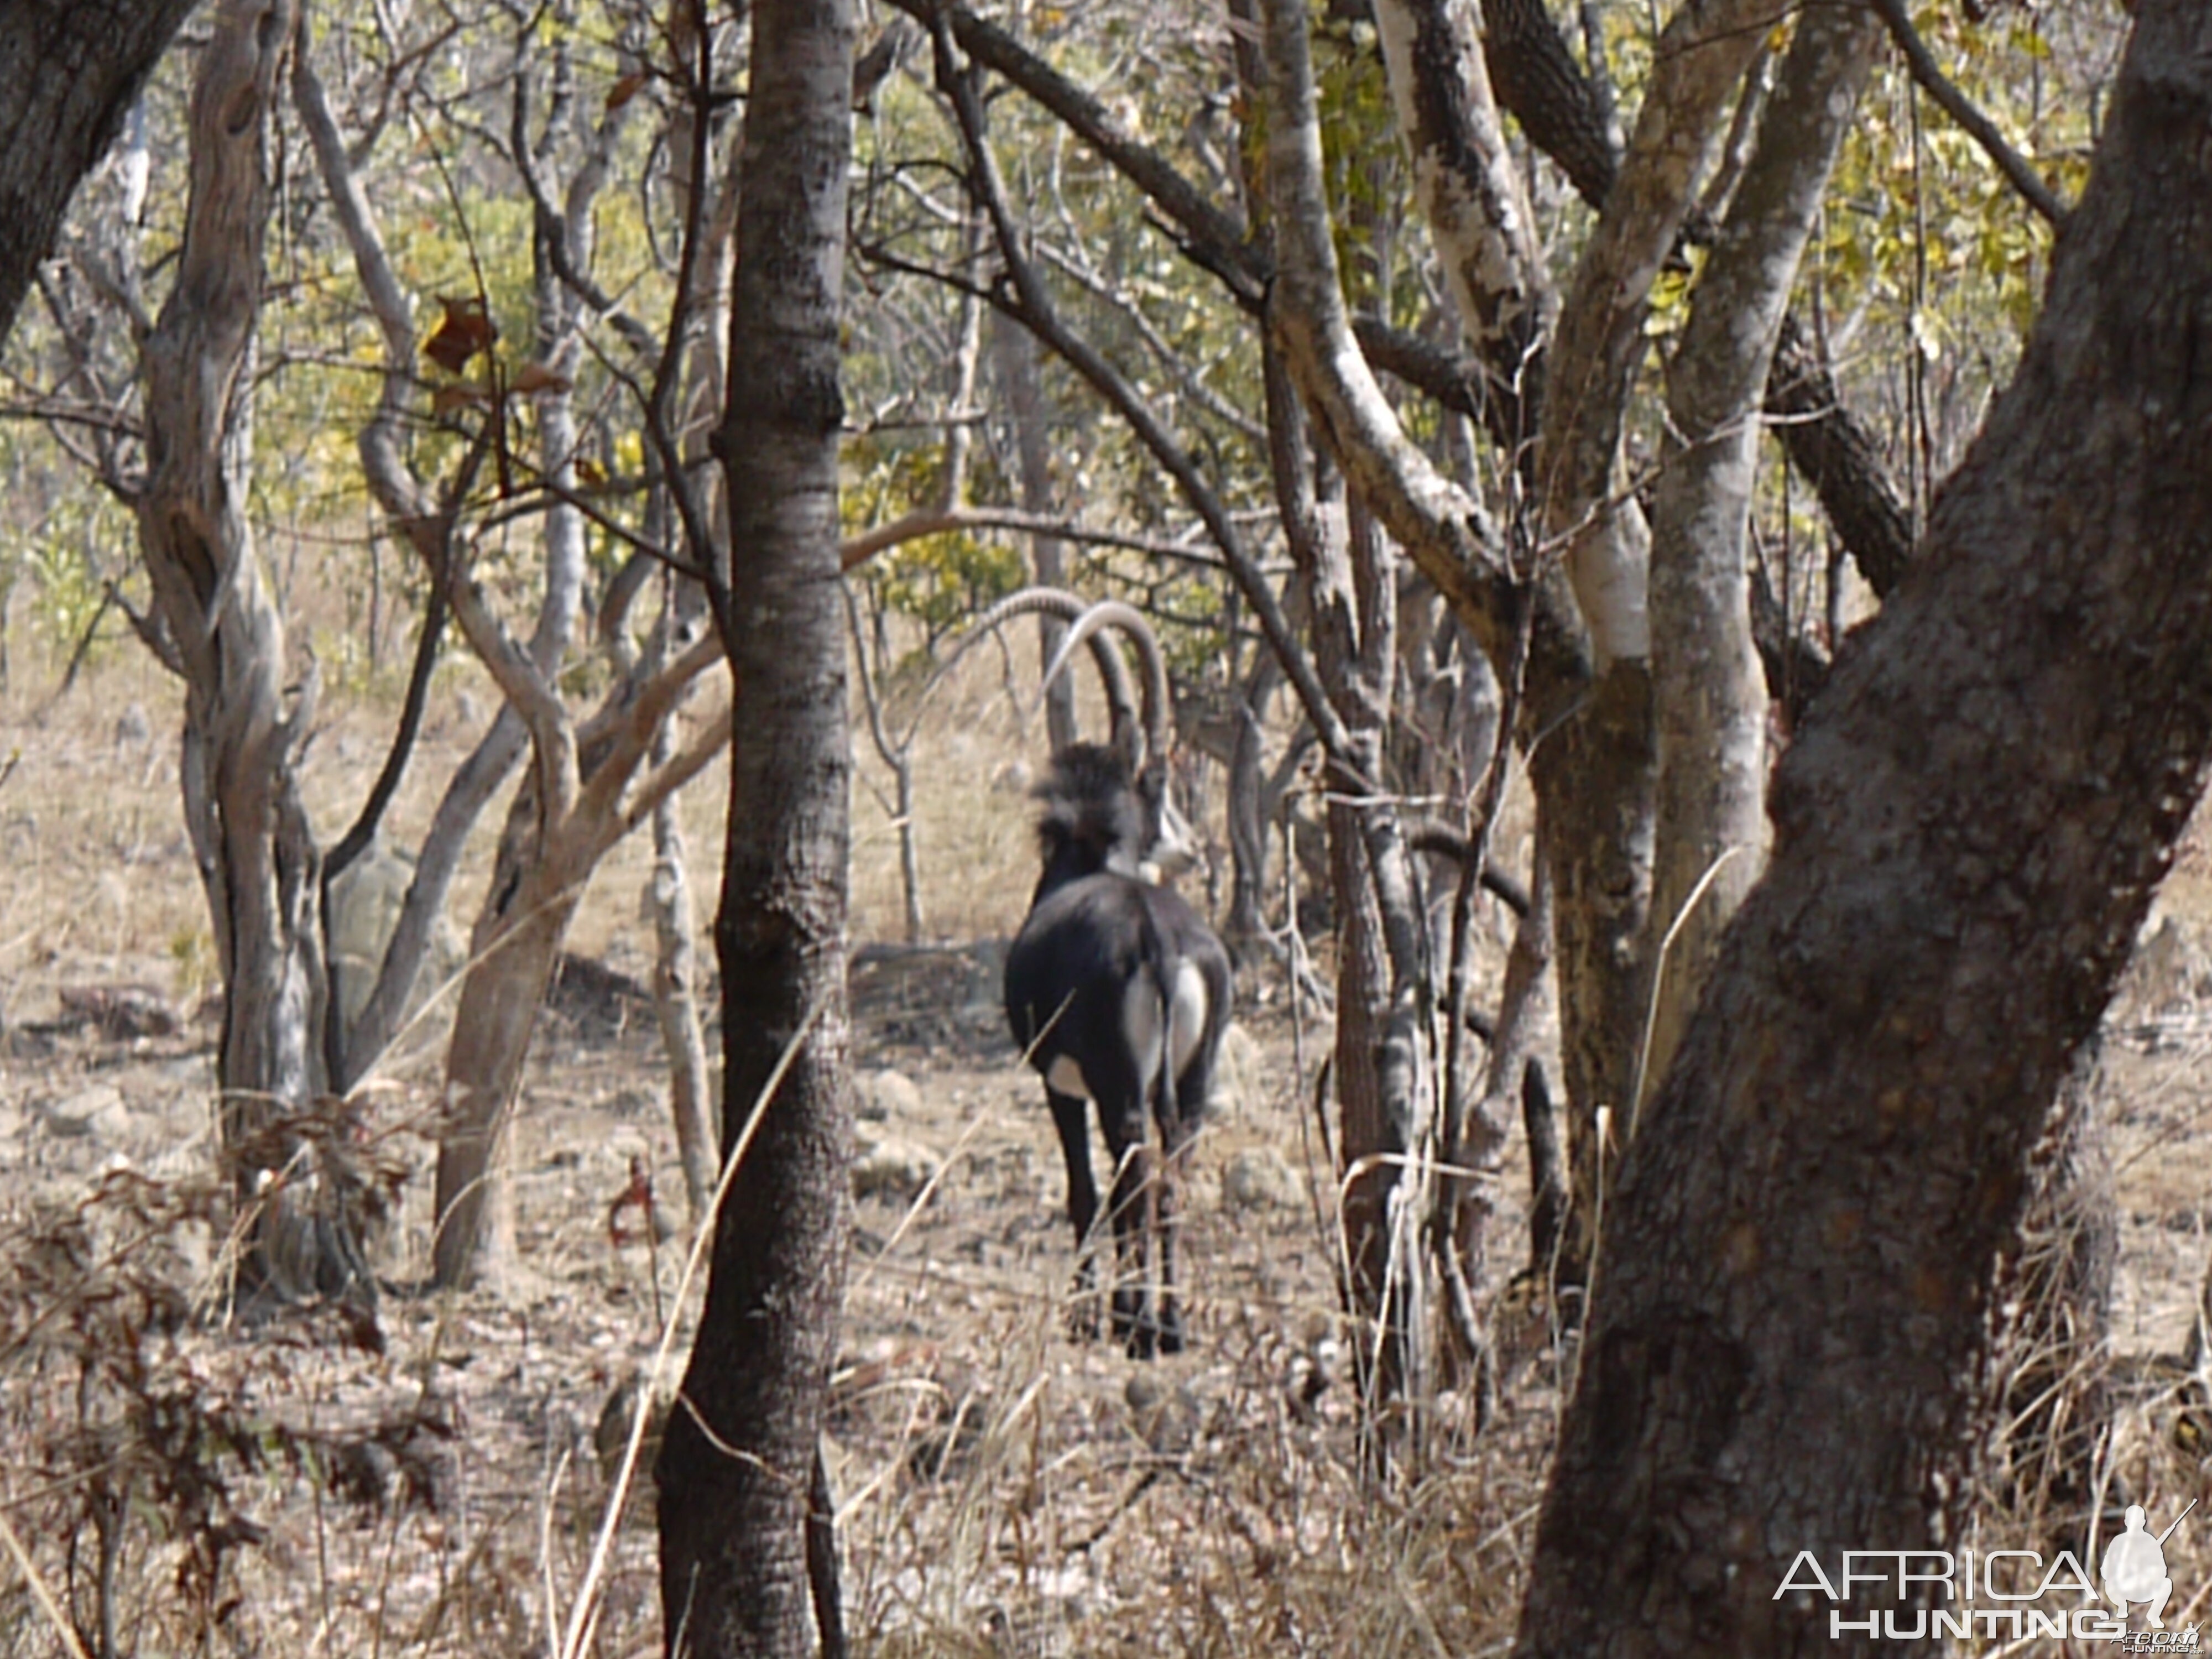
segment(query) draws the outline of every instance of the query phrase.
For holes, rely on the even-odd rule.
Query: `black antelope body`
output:
[[[1113,1332],[1135,1357],[1180,1351],[1185,1340],[1175,1279],[1181,1182],[1188,1149],[1201,1121],[1231,1000],[1231,963],[1217,937],[1183,898],[1145,878],[1146,861],[1177,856],[1180,822],[1166,800],[1167,680],[1158,642],[1139,612],[1115,602],[1092,606],[1054,590],[1030,590],[1003,603],[985,619],[988,627],[1024,611],[1048,611],[1073,621],[1061,658],[1088,640],[1105,676],[1116,730],[1114,745],[1078,743],[1059,754],[1035,793],[1043,805],[1037,825],[1043,864],[1029,914],[1006,957],[1003,993],[1012,1034],[1042,1079],[1066,1164],[1069,1214],[1084,1260],[1078,1283],[1089,1319],[1090,1252],[1100,1205],[1090,1156],[1089,1103],[1094,1102],[1114,1169],[1110,1215],[1117,1266],[1111,1297]],[[1111,626],[1128,637],[1146,665],[1145,728],[1137,732],[1119,657],[1097,630]],[[1156,1155],[1147,1115],[1160,1132]]]

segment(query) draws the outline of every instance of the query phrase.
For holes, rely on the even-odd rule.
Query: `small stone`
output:
[[[1252,1211],[1296,1207],[1302,1188],[1297,1175],[1283,1155],[1272,1146],[1242,1151],[1231,1157],[1223,1169],[1222,1190],[1224,1203],[1233,1209]]]
[[[113,1085],[99,1084],[77,1091],[61,1100],[36,1109],[47,1133],[60,1139],[97,1138],[104,1141],[112,1139],[129,1126],[129,1113],[119,1091]]]
[[[1255,1115],[1261,1100],[1261,1070],[1258,1047],[1242,1024],[1232,1020],[1224,1031],[1212,1079],[1208,1110],[1218,1118],[1231,1121],[1244,1121]]]
[[[855,1116],[865,1121],[914,1121],[920,1115],[923,1103],[918,1086],[904,1074],[892,1068],[859,1073],[855,1078]]]
[[[880,1195],[899,1200],[910,1200],[921,1192],[943,1169],[943,1159],[921,1144],[872,1130],[867,1123],[856,1125],[856,1150],[852,1171],[854,1195],[862,1199]]]

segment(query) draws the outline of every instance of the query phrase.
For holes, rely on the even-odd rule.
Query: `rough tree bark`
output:
[[[670,1655],[809,1656],[816,1647],[807,1561],[817,1444],[846,1265],[849,1113],[844,970],[849,757],[837,519],[838,342],[854,18],[851,0],[762,0],[753,7],[752,88],[739,163],[741,215],[726,413],[717,437],[731,503],[732,555],[719,622],[749,716],[734,740],[722,910],[715,926],[724,984],[724,1157],[789,1047],[796,1050],[729,1182],[716,1222],[710,1283],[683,1391],[658,1463],[663,1612]]]
[[[1804,247],[1869,64],[1877,22],[1865,8],[1833,6],[1806,12],[1759,120],[1757,143],[1692,297],[1691,318],[1668,374],[1672,442],[1653,495],[1650,604],[1658,776],[1650,960],[1658,981],[1638,1083],[1645,1091],[1663,1075],[1708,976],[1723,930],[1760,872],[1767,839],[1765,798],[1770,689],[1753,639],[1747,528],[1770,362]]]
[[[1420,1391],[1429,1358],[1425,1271],[1417,1229],[1426,1206],[1419,1159],[1437,1117],[1426,1027],[1435,1005],[1413,862],[1396,806],[1382,781],[1395,659],[1396,574],[1373,514],[1355,528],[1319,523],[1306,414],[1324,434],[1336,422],[1358,425],[1411,453],[1351,343],[1321,179],[1321,139],[1304,9],[1295,0],[1262,0],[1264,76],[1271,115],[1267,159],[1272,228],[1282,250],[1283,277],[1270,312],[1266,382],[1274,489],[1313,620],[1327,703],[1306,702],[1329,761],[1331,886],[1340,907],[1338,1059],[1346,1195],[1343,1217],[1354,1310],[1376,1323],[1366,1379],[1371,1403],[1389,1404]],[[1474,532],[1463,519],[1428,538],[1429,556],[1468,577]],[[1449,482],[1431,470],[1391,475],[1433,502],[1474,507]],[[1316,396],[1322,357],[1353,369],[1348,396]],[[1378,1462],[1388,1459],[1389,1439],[1370,1442]]]
[[[1808,1594],[1773,1599],[1795,1552],[1942,1547],[1962,1518],[1995,1262],[2016,1238],[2033,1153],[2075,1054],[2097,1023],[2212,757],[2212,387],[2201,343],[2212,326],[2212,12],[2187,0],[2142,0],[2089,188],[2059,242],[2045,312],[2014,382],[1933,509],[1919,566],[1842,667],[1778,772],[1770,872],[1741,912],[1675,1065],[1646,1113],[1611,1201],[1582,1369],[1544,1508],[1517,1650],[1626,1654],[1829,1651],[1828,1603]]]
[[[0,339],[4,339],[40,261],[50,252],[75,186],[104,155],[151,70],[195,0],[17,0],[0,11],[0,222],[8,231],[0,240]]]

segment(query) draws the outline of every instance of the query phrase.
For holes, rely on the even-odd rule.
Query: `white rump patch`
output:
[[[1197,1052],[1203,1040],[1209,1008],[1205,977],[1196,964],[1186,961],[1176,963],[1173,990],[1166,1010],[1168,1026],[1166,1049],[1174,1073],[1179,1075]],[[1152,974],[1145,971],[1132,980],[1124,994],[1124,1031],[1143,1075],[1149,1079],[1159,1076],[1162,1065],[1161,1001]]]

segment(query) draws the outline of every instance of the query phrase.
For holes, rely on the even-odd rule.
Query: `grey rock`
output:
[[[918,1087],[910,1079],[896,1070],[883,1069],[860,1073],[855,1077],[855,1112],[860,1120],[869,1121],[912,1121],[920,1115],[923,1102]]]
[[[943,1169],[943,1158],[919,1143],[879,1132],[866,1122],[856,1124],[856,1150],[852,1171],[854,1194],[859,1198],[883,1196],[908,1200],[920,1193]]]
[[[96,1084],[36,1109],[46,1132],[58,1139],[95,1138],[104,1142],[113,1140],[130,1127],[130,1114],[119,1091],[111,1084]]]
[[[1300,1201],[1302,1188],[1297,1174],[1281,1153],[1271,1146],[1243,1151],[1230,1158],[1222,1172],[1223,1201],[1231,1208],[1249,1211],[1291,1208]]]

